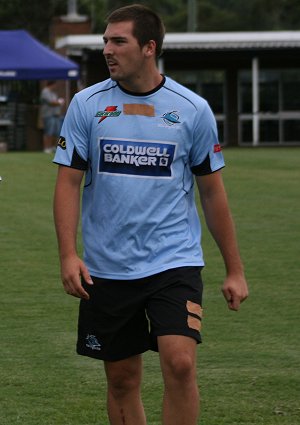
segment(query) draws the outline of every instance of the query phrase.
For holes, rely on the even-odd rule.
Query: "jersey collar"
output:
[[[137,92],[133,92],[125,89],[117,82],[117,84],[121,91],[122,91],[127,94],[135,96],[148,96],[155,93],[156,92],[165,84],[166,79],[164,75],[162,75],[162,80],[160,84],[152,90],[147,92],[141,93]]]

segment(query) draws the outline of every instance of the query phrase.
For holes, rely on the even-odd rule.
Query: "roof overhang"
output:
[[[231,32],[177,33],[167,33],[164,40],[163,48],[165,51],[170,50],[192,50],[197,51],[220,50],[224,51],[252,49],[257,50],[272,49],[276,50],[285,49],[300,49],[300,31],[269,31],[267,32]],[[95,50],[102,50],[104,46],[102,33],[95,35],[68,35],[57,40],[56,47],[58,49],[65,48],[67,55],[81,55],[84,49]]]

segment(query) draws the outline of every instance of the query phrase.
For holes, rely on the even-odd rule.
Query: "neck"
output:
[[[133,80],[131,81],[118,81],[119,85],[127,91],[133,92],[136,93],[146,93],[151,91],[155,89],[162,81],[163,77],[156,68],[156,71],[148,75],[138,76]]]

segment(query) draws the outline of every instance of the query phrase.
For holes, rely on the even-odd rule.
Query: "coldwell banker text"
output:
[[[143,175],[167,177],[171,175],[170,167],[173,160],[175,148],[175,144],[157,142],[141,141],[134,141],[106,140],[102,139],[100,142],[100,147],[101,151],[100,156],[100,167],[99,171],[105,172],[135,175]],[[138,170],[138,168],[142,168],[143,170]],[[145,171],[145,167],[149,169]]]

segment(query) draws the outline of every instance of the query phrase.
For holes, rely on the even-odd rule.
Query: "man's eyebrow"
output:
[[[123,36],[113,36],[111,37],[103,36],[103,40],[106,41],[110,40],[117,41],[127,41],[127,37]]]

